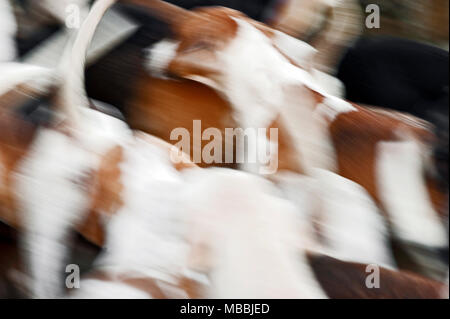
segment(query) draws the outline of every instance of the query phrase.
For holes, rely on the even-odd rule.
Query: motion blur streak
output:
[[[440,27],[448,24],[448,1],[434,0],[405,1],[369,1],[380,8],[380,28],[369,29],[365,23],[367,0],[261,0],[243,1],[223,0],[124,0],[30,1],[0,0],[0,298],[118,298],[133,299],[286,298],[290,299],[363,298],[448,298],[448,184],[445,180],[448,164],[448,32]],[[276,161],[276,169],[264,174],[250,158],[258,148],[271,152],[257,155]],[[172,138],[178,133],[190,137],[185,144]],[[230,131],[245,132],[230,139],[222,138]],[[257,138],[251,138],[250,132],[258,132]]]

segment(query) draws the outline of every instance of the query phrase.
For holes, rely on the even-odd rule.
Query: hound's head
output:
[[[304,69],[310,69],[315,50],[307,44],[253,20],[238,11],[221,7],[210,7],[195,9],[191,11],[184,10],[161,1],[145,1],[133,0],[128,2],[137,3],[152,7],[153,13],[158,14],[168,21],[173,31],[173,37],[157,44],[151,49],[150,67],[153,72],[198,80],[226,92],[230,90],[230,82],[237,81],[256,81],[260,87],[271,83],[272,77],[286,71],[286,66],[299,66]]]

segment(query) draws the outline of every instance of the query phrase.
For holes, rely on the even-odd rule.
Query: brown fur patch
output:
[[[178,284],[173,284],[150,278],[127,278],[122,281],[124,283],[147,293],[151,298],[156,299],[167,299],[182,298],[184,294],[187,299],[195,299],[204,298],[203,290],[202,285],[197,282],[187,278],[183,276],[178,282]],[[164,286],[172,287],[171,288],[179,291],[181,295],[173,295],[165,291]]]
[[[428,176],[427,177],[427,187],[430,197],[432,203],[434,208],[438,213],[441,219],[448,217],[448,208],[449,210],[448,201],[449,197],[447,192],[442,189],[436,180]]]
[[[176,40],[180,42],[177,51],[177,55],[170,64],[168,69],[169,73],[173,74],[180,77],[185,77],[194,75],[198,76],[213,77],[217,70],[210,65],[208,68],[207,61],[214,64],[215,58],[215,52],[226,46],[236,35],[238,28],[237,22],[231,18],[243,16],[240,12],[231,9],[220,7],[207,7],[193,10],[196,14],[191,18],[187,20],[180,20],[180,22],[172,25]]]
[[[391,271],[380,267],[380,289],[370,289],[365,286],[366,279],[371,273],[366,273],[366,265],[361,264],[344,262],[327,256],[309,255],[308,258],[317,279],[328,296],[333,299],[437,299],[442,298],[442,294],[446,288],[448,292],[448,286],[438,282],[405,272],[401,272]]]
[[[402,119],[383,112],[377,112],[354,105],[358,112],[349,112],[338,115],[334,121],[330,125],[330,133],[336,150],[339,170],[339,174],[363,186],[376,201],[381,206],[379,194],[376,184],[376,167],[375,162],[377,157],[376,150],[378,143],[384,141],[399,141],[401,137],[398,134],[399,130],[415,136],[420,141],[429,141],[432,137],[432,133],[423,127],[413,125]]]
[[[27,153],[37,131],[37,127],[19,116],[16,112],[18,107],[31,98],[18,87],[0,96],[0,219],[12,226],[18,226],[20,223],[18,215],[16,211],[15,194],[12,183],[14,172],[19,162]]]
[[[149,298],[156,299],[171,299],[184,298],[181,294],[185,295],[189,299],[199,299],[205,297],[203,285],[195,281],[185,277],[179,278],[178,283],[174,284],[162,281],[154,278],[146,277],[129,277],[125,274],[116,277],[104,271],[95,271],[88,275],[86,279],[92,279],[104,281],[117,282],[133,287],[148,294]],[[165,286],[179,291],[180,295],[174,295],[164,289]]]
[[[104,227],[102,223],[102,219],[114,215],[123,205],[123,200],[122,195],[124,187],[122,183],[120,165],[124,158],[123,149],[121,146],[116,146],[102,157],[99,169],[95,172],[94,181],[92,192],[92,203],[89,215],[79,229],[80,233],[87,239],[93,243],[102,246],[105,238]]]
[[[209,41],[220,41],[223,43],[227,43],[231,38],[235,36],[238,28],[237,23],[232,19],[246,16],[235,10],[223,7],[201,7],[193,10],[197,17],[188,21],[183,21],[178,25],[173,26],[177,39],[181,41],[180,46],[180,52],[196,42],[204,40]]]
[[[128,105],[129,112],[128,121],[133,129],[137,129],[155,136],[171,144],[175,144],[179,141],[170,141],[170,133],[177,128],[184,128],[188,130],[193,138],[193,120],[200,120],[202,124],[202,129],[211,128],[218,128],[225,137],[225,128],[233,128],[237,126],[231,115],[232,107],[212,89],[195,81],[185,80],[159,79],[144,75],[137,84],[137,93]],[[236,168],[236,164],[225,164],[225,143],[224,141],[222,164],[215,164],[197,163],[201,167],[219,166],[221,167]],[[200,150],[194,148],[195,146],[191,137],[191,154],[188,154],[192,161],[194,152],[200,152],[209,141],[202,141]]]
[[[121,174],[120,165],[124,158],[123,148],[121,146],[117,146],[105,154],[102,159],[99,170],[98,169],[96,180],[96,191],[93,197],[93,209],[111,215],[115,213],[123,204],[122,196],[123,186],[121,179]]]
[[[295,150],[294,142],[292,137],[287,130],[283,124],[282,120],[278,117],[269,127],[268,134],[267,138],[270,138],[269,134],[271,128],[278,128],[278,170],[280,171],[285,170],[300,174],[304,174],[304,169],[301,164],[300,156]]]

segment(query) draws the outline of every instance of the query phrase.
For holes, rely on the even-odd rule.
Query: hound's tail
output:
[[[108,9],[118,1],[116,0],[97,0],[94,4],[76,35],[74,42],[71,41],[69,45],[66,49],[60,67],[60,74],[62,74],[62,84],[60,92],[60,106],[70,122],[75,125],[79,122],[79,108],[88,105],[87,97],[84,87],[84,70],[87,51],[97,28],[102,18]]]

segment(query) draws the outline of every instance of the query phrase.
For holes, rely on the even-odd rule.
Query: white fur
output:
[[[328,130],[329,119],[320,112],[315,112],[315,100],[303,87],[317,91],[325,97],[324,103],[328,109],[327,114],[333,113],[334,115],[355,110],[350,104],[327,93],[308,71],[294,66],[272,46],[272,42],[265,35],[245,21],[236,19],[239,26],[238,35],[225,50],[218,53],[218,60],[225,74],[224,83],[222,89],[232,103],[237,121],[244,127],[267,127],[280,114],[284,124],[294,139],[296,148],[301,157],[301,163],[306,170],[313,168],[321,168],[336,171],[335,153]],[[280,42],[291,56],[298,56],[306,62],[314,52],[309,46],[296,44],[294,39],[289,38],[289,41]],[[281,39],[279,34],[276,39]]]
[[[317,178],[320,184],[320,197],[322,201],[322,208],[319,218],[321,230],[321,234],[325,240],[323,252],[335,258],[347,261],[369,264],[376,264],[384,267],[395,268],[395,263],[388,244],[388,230],[384,219],[380,214],[376,205],[366,190],[359,185],[334,173],[323,170],[315,170],[313,175]]]
[[[416,141],[389,142],[380,142],[377,148],[376,170],[377,176],[377,181],[381,199],[389,215],[396,236],[404,241],[423,245],[435,248],[448,246],[448,239],[444,227],[439,220],[430,200],[425,184],[423,173],[423,161],[420,146]]]
[[[272,45],[268,38],[245,21],[235,19],[239,26],[237,35],[227,47],[222,51],[217,52],[219,62],[222,66],[225,75],[222,89],[233,104],[236,119],[246,127],[267,127],[274,121],[280,110],[284,101],[282,86],[288,82],[293,75],[288,74],[287,65],[289,64],[285,59]]]
[[[88,280],[83,280],[80,286],[71,296],[72,299],[149,299],[150,297],[147,293],[131,286],[118,282],[105,281],[99,280],[92,279]]]
[[[19,84],[26,83],[38,89],[41,88],[43,89],[54,83],[56,79],[56,74],[54,70],[46,68],[30,65],[12,62],[6,63],[0,63],[0,95],[1,95],[12,89]]]
[[[297,212],[304,222],[303,228],[302,239],[308,250],[328,255],[340,259],[354,262],[378,264],[390,268],[396,268],[387,242],[388,232],[384,220],[380,215],[376,206],[372,199],[361,186],[334,173],[320,169],[313,169],[310,177],[289,172],[279,172],[274,177],[278,185],[283,192],[285,197],[297,206]],[[319,223],[321,231],[320,235],[326,242],[318,241],[317,235],[312,227],[312,223]]]
[[[316,69],[312,69],[311,71],[314,78],[320,87],[323,88],[325,92],[332,96],[335,96],[339,98],[344,98],[345,96],[345,87],[343,83],[339,79],[328,74],[320,71]]]
[[[164,78],[164,75],[168,68],[172,60],[175,58],[177,49],[179,45],[179,42],[165,39],[159,42],[152,46],[148,51],[149,55],[147,59],[148,59],[147,68],[153,76]]]
[[[310,70],[312,67],[314,62],[314,58],[317,52],[318,51],[305,42],[297,39],[280,31],[276,31],[273,41],[276,47],[280,49],[283,53],[287,55],[296,63],[303,68]]]
[[[266,180],[237,171],[215,169],[204,171],[196,171],[189,179],[191,185],[187,194],[188,201],[186,211],[196,213],[196,218],[192,219],[196,226],[197,243],[207,244],[212,270],[212,283],[211,292],[215,298],[325,298],[325,295],[316,281],[302,250],[301,237],[296,208],[290,202],[273,195],[279,191]]]
[[[62,273],[65,256],[65,248],[63,243],[67,240],[68,230],[82,218],[89,205],[87,190],[78,184],[92,164],[90,155],[78,147],[66,136],[54,131],[43,129],[38,132],[37,137],[23,162],[19,168],[15,187],[25,231],[24,238],[24,248],[27,254],[27,265],[34,281],[32,285],[33,296],[42,298],[55,297],[61,292],[62,284],[59,277]]]
[[[306,71],[293,65],[272,46],[272,42],[263,34],[245,21],[236,19],[239,27],[237,36],[224,51],[217,54],[222,64],[225,75],[223,90],[233,104],[235,117],[240,124],[245,127],[268,127],[280,113],[283,121],[293,136],[297,149],[302,156],[301,160],[303,165],[307,167],[318,167],[334,170],[335,154],[328,133],[327,124],[321,118],[313,116],[314,101],[309,93],[301,94],[302,87],[307,86],[319,90],[312,76]]]
[[[108,269],[113,273],[122,273],[159,279],[171,283],[175,283],[176,277],[182,272],[186,257],[187,249],[185,242],[185,215],[178,203],[177,196],[180,192],[182,183],[179,174],[171,164],[168,155],[165,151],[143,139],[138,138],[125,149],[125,159],[121,166],[122,178],[124,185],[124,205],[112,219],[107,231],[106,251],[97,263],[97,267]]]
[[[326,118],[328,122],[333,122],[338,115],[357,111],[357,109],[349,103],[341,99],[334,97],[329,96],[325,98],[323,102],[317,106],[315,113],[319,116]]]
[[[11,61],[16,58],[17,51],[15,43],[15,37],[17,30],[17,25],[15,19],[14,13],[10,4],[8,0],[0,0],[0,62]]]
[[[331,139],[326,118],[314,112],[311,107],[315,102],[309,92],[302,94],[300,90],[304,90],[304,88],[299,87],[294,95],[291,89],[291,94],[287,94],[284,107],[281,113],[281,120],[287,130],[291,135],[293,139],[295,148],[300,156],[299,160],[302,168],[308,173],[313,168],[320,168],[332,171],[336,171],[336,154]]]
[[[133,134],[125,122],[95,110],[86,108],[80,109],[81,121],[79,126],[73,133],[81,146],[96,155],[102,155],[112,148],[117,145],[126,145],[133,140]]]
[[[73,46],[69,46],[62,61],[59,69],[63,75],[63,84],[60,89],[62,93],[62,102],[60,106],[64,111],[71,122],[77,125],[80,123],[80,116],[78,112],[79,108],[86,107],[88,104],[86,94],[84,87],[84,68],[87,51],[92,40],[96,29],[106,11],[118,0],[97,0],[94,4],[78,33]]]

